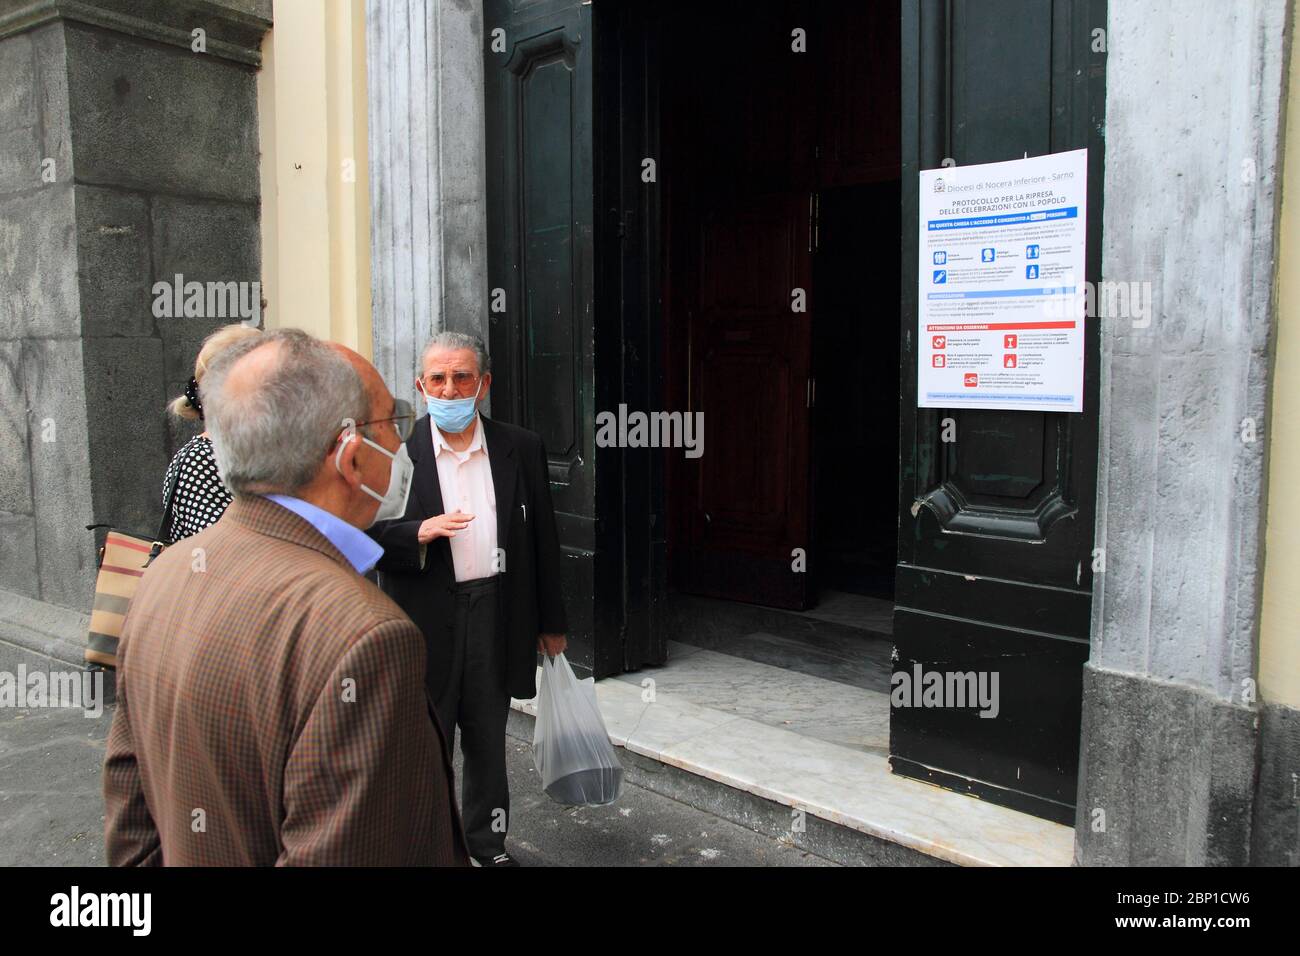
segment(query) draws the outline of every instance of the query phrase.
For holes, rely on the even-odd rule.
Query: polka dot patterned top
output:
[[[220,479],[210,439],[201,435],[188,441],[172,459],[166,474],[163,487],[163,503],[165,508],[167,494],[174,477],[179,471],[179,479],[174,500],[172,522],[169,534],[171,543],[194,534],[217,522],[233,499]]]

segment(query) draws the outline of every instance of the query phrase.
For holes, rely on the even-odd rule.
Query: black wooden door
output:
[[[491,291],[490,344],[494,365],[493,414],[539,432],[545,440],[564,561],[565,600],[570,619],[570,660],[578,671],[602,677],[666,659],[666,640],[658,619],[664,574],[661,469],[648,450],[596,447],[596,415],[624,404],[647,411],[661,373],[656,331],[658,271],[657,193],[641,181],[642,157],[656,155],[655,91],[646,84],[656,56],[657,27],[628,7],[571,0],[485,0],[484,13],[489,287]]]
[[[908,0],[903,7],[903,276],[899,531],[895,624],[896,674],[935,671],[998,674],[998,713],[991,719],[970,708],[895,706],[891,714],[891,762],[894,770],[1066,823],[1073,823],[1081,707],[1081,670],[1089,649],[1098,430],[1097,328],[1088,322],[1083,413],[916,409],[918,171],[954,161],[959,167],[1089,147],[1087,280],[1096,281],[1100,268],[1104,53],[1093,53],[1094,30],[1106,27],[1105,0]]]
[[[565,600],[570,620],[570,659],[576,668],[604,673],[620,669],[598,658],[595,636],[600,627],[594,596],[598,589],[618,589],[617,582],[598,582],[598,574],[618,562],[597,562],[597,554],[611,543],[599,539],[596,518],[600,481],[594,452],[593,423],[595,414],[593,68],[592,7],[577,0],[485,0],[484,11],[490,345],[494,366],[493,415],[536,431],[544,438],[564,560]]]

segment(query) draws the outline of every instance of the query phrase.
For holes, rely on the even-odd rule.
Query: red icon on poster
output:
[[[1015,334],[1004,334],[1004,349],[1013,350],[1017,348],[1017,344],[1018,336]]]
[[[942,335],[937,335],[932,337],[932,345],[934,349],[941,350],[946,348],[946,336]]]
[[[978,387],[978,373],[965,373],[964,378],[964,386],[968,388]]]
[[[932,365],[936,368],[941,368],[946,366],[946,355],[937,354],[932,356]]]
[[[1014,353],[1004,354],[1004,368],[1017,368],[1017,357]]]

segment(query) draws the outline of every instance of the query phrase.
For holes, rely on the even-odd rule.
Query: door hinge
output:
[[[624,240],[635,233],[635,219],[636,213],[635,209],[620,210],[616,208],[609,209],[617,237]]]
[[[819,193],[814,192],[809,195],[808,243],[808,249],[810,253],[818,249],[819,245]]]
[[[819,249],[820,203],[820,194],[816,192],[813,195],[812,249],[815,251]]]
[[[807,251],[811,253],[812,249],[813,219],[813,194],[810,193],[808,203],[808,228]]]

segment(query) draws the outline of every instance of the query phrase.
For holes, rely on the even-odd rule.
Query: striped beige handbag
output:
[[[98,574],[84,657],[88,662],[115,668],[117,663],[117,648],[129,602],[145,570],[167,545],[173,513],[173,505],[180,474],[179,468],[170,488],[157,536],[151,539],[102,524],[88,525],[86,530],[110,527],[98,554]]]

